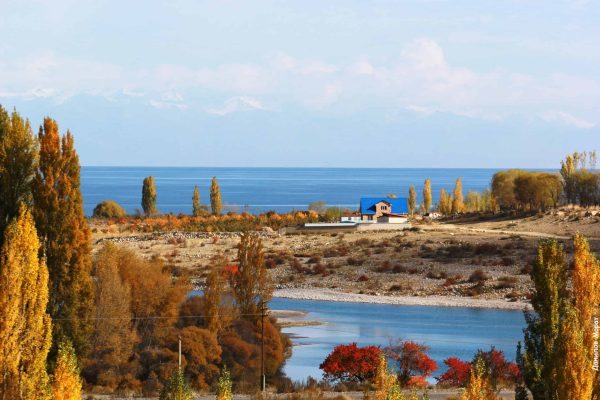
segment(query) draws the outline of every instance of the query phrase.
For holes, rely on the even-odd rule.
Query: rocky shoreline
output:
[[[390,304],[420,306],[443,307],[487,308],[495,309],[518,310],[531,309],[530,303],[519,301],[510,301],[498,299],[482,299],[458,296],[392,296],[382,295],[378,296],[355,293],[349,293],[326,289],[313,288],[311,289],[279,289],[274,292],[274,297],[305,300],[348,302],[380,304]]]

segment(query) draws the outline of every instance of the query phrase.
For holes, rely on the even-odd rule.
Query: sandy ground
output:
[[[276,287],[278,296],[336,301],[354,301],[380,303],[505,308],[521,309],[527,302],[532,288],[529,272],[541,239],[552,238],[564,242],[567,252],[571,252],[570,236],[579,231],[589,237],[592,250],[600,254],[600,211],[561,209],[541,215],[518,219],[507,217],[484,218],[475,216],[446,221],[414,222],[414,229],[407,231],[386,231],[281,235],[274,233],[262,233],[267,267]],[[155,235],[140,235],[126,231],[121,233],[122,226],[93,226],[94,251],[99,248],[101,240],[113,240],[145,257],[158,257],[175,272],[187,271],[198,285],[202,285],[212,259],[217,254],[222,254],[235,264],[239,235],[230,233],[194,234],[183,232],[167,232]]]
[[[502,299],[481,299],[468,297],[454,296],[427,296],[421,297],[399,296],[377,296],[353,293],[347,293],[325,289],[280,289],[275,291],[274,296],[283,298],[328,301],[351,302],[359,303],[390,304],[420,306],[451,307],[486,308],[522,310],[531,308],[531,304],[523,301],[509,301]]]

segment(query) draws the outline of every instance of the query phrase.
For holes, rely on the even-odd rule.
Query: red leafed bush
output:
[[[381,348],[374,346],[358,347],[356,343],[352,343],[348,345],[342,345],[336,346],[319,367],[324,371],[326,379],[332,382],[349,382],[360,383],[373,380],[376,374],[377,369],[381,352]]]
[[[486,374],[489,378],[494,388],[511,387],[520,379],[520,370],[517,364],[507,361],[503,352],[492,347],[489,351],[485,352],[480,350],[476,354],[473,363],[479,358],[483,359],[487,372]]]
[[[429,347],[419,343],[411,341],[398,341],[397,343],[386,348],[385,351],[388,357],[396,362],[396,366],[399,382],[402,386],[415,387],[425,386],[427,383],[426,378],[436,371],[438,367],[434,360],[429,357],[426,353],[429,351]]]
[[[437,379],[439,385],[447,386],[452,387],[461,387],[465,385],[470,373],[471,369],[471,363],[463,361],[456,357],[451,357],[444,360],[444,364],[446,364],[448,368],[446,372],[436,379]]]

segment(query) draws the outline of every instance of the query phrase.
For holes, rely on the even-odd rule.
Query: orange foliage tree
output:
[[[79,159],[74,147],[74,139],[70,132],[61,137],[56,121],[46,117],[38,135],[40,145],[38,169],[33,182],[34,216],[39,235],[44,243],[50,283],[48,311],[54,321],[53,328],[54,350],[59,340],[70,340],[79,358],[89,350],[89,338],[93,328],[94,289],[91,274],[91,251],[90,232],[83,208],[83,200],[80,189],[80,170]]]
[[[380,356],[382,353],[380,347],[372,346],[358,347],[356,342],[346,345],[338,345],[334,349],[320,365],[319,368],[323,370],[325,379],[334,382],[345,383],[343,382],[360,383],[370,382],[375,379],[379,364]]]
[[[436,371],[438,367],[434,360],[430,358],[427,354],[429,347],[413,341],[398,341],[398,342],[385,348],[384,350],[388,357],[395,361],[399,384],[403,386],[414,387],[422,387],[427,385],[427,379],[432,373]]]

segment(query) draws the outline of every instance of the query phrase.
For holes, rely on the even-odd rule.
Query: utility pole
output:
[[[179,371],[181,374],[181,369],[182,351],[181,336],[180,334],[178,338],[179,352],[178,350],[179,355],[178,364]]]
[[[261,304],[261,326],[262,330],[261,337],[261,388],[263,395],[265,394],[266,384],[265,372],[264,357],[264,327],[265,309],[265,305],[264,300]]]

